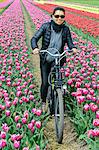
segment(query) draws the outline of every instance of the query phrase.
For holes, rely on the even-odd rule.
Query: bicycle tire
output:
[[[56,133],[57,141],[60,145],[62,143],[63,137],[64,123],[64,110],[63,97],[62,92],[60,88],[57,88],[54,92],[54,102],[55,116],[55,127]]]
[[[49,86],[48,89],[47,100],[48,98],[48,105],[50,114],[51,116],[54,112],[53,105],[54,105],[53,98],[53,94],[54,96],[53,91],[51,88],[51,86]]]

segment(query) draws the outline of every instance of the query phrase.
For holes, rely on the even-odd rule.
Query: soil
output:
[[[67,116],[66,115],[64,122],[65,123],[64,128],[64,133],[63,142],[62,144],[58,144],[56,141],[55,133],[54,122],[54,118],[49,118],[49,119],[45,128],[45,132],[44,130],[45,135],[49,142],[48,145],[48,150],[88,150],[88,148],[83,141],[80,141],[77,137],[77,133],[76,133],[72,123],[70,122],[70,118]],[[32,38],[34,31],[35,33],[35,28],[33,31],[33,26],[34,26],[30,18],[29,19],[29,14],[28,14],[22,4],[23,15],[24,14],[26,34],[28,35],[27,42],[29,49],[31,49],[30,44],[30,39]],[[31,54],[30,58],[31,64],[31,65],[33,68],[33,73],[36,80],[38,86],[40,86],[41,81],[40,78],[40,73],[39,60],[39,56],[37,55],[33,55]],[[32,50],[30,51],[32,52]]]

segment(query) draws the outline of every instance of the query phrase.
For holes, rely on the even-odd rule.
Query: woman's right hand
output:
[[[40,48],[35,48],[32,53],[33,54],[38,54],[40,50],[38,49]]]

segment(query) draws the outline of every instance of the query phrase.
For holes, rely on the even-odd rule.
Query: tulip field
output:
[[[34,30],[38,30],[43,23],[48,21],[51,19],[50,15],[52,11],[56,4],[52,3],[41,3],[30,0],[7,0],[0,2],[0,10],[4,8],[0,16],[0,149],[5,150],[48,150],[48,139],[44,134],[45,125],[48,120],[44,118],[44,116],[41,110],[41,105],[39,99],[39,90],[34,77],[33,68],[30,67],[31,59],[30,60],[31,51],[28,47],[27,42],[27,38],[25,31],[25,23],[24,14],[22,10],[22,5],[24,6],[31,19],[32,22],[35,27]],[[75,56],[70,54],[66,52],[67,55],[66,62],[64,65],[65,70],[61,69],[61,71],[65,71],[65,77],[64,81],[66,84],[69,94],[64,95],[64,100],[66,104],[65,107],[68,113],[71,118],[71,122],[73,123],[79,139],[84,140],[88,146],[90,150],[99,150],[99,49],[98,45],[91,40],[83,39],[82,35],[79,35],[75,32],[71,30],[73,42],[77,47],[79,51],[79,55]],[[65,20],[67,24],[74,27],[78,30],[82,30],[83,34],[87,35],[99,44],[99,14],[86,11],[77,10],[77,9],[64,6],[64,8],[66,11],[66,15]],[[67,44],[64,48],[67,49]]]

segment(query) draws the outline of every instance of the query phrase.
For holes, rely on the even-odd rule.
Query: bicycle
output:
[[[60,64],[60,60],[67,55],[63,55],[67,52],[65,51],[61,54],[59,54],[59,52],[57,54],[53,54],[51,53],[47,50],[41,50],[40,53],[47,53],[53,57],[54,57],[55,61],[55,63],[53,67],[52,66],[51,71],[48,77],[49,88],[48,89],[48,95],[47,97],[49,101],[49,106],[50,114],[52,115],[54,112],[55,120],[55,126],[57,141],[60,145],[61,144],[63,139],[64,122],[64,109],[63,94],[64,92],[62,91],[66,90],[65,86],[63,86],[63,72],[60,71],[61,67]],[[59,50],[55,49],[56,50],[58,51]]]

